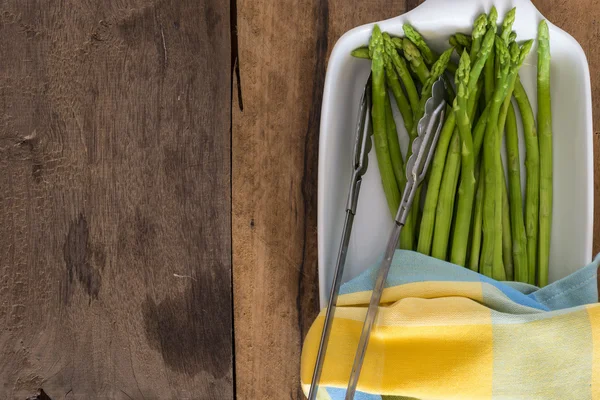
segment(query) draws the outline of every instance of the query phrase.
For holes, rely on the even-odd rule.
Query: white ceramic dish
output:
[[[554,136],[554,199],[549,278],[553,281],[561,278],[590,262],[592,255],[593,195],[593,159],[591,89],[588,64],[581,46],[568,34],[550,23],[551,47],[551,81]],[[370,68],[370,61],[354,59],[350,54],[351,50],[367,44],[374,24],[367,24],[349,31],[338,40],[331,54],[327,70],[323,100],[320,135],[318,213],[319,277],[321,306],[325,306],[332,280],[344,216],[344,209],[351,172],[352,146],[360,96]],[[544,18],[529,0],[428,0],[417,8],[401,16],[378,22],[382,30],[398,36],[403,35],[402,24],[409,21],[436,51],[447,48],[447,37],[458,31],[469,33],[475,18],[495,5],[499,12],[501,21],[505,12],[516,5],[517,15],[513,29],[518,33],[518,41],[535,38],[539,21]],[[383,252],[392,223],[381,186],[375,152],[371,151],[368,171],[363,182],[343,280],[348,281],[373,263]],[[521,69],[521,77],[536,113],[536,46]],[[405,152],[406,144],[402,123],[398,120],[401,142]],[[521,160],[525,157],[522,147]]]

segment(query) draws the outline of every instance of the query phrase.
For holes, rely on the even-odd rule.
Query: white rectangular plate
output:
[[[590,262],[592,255],[593,203],[593,159],[591,89],[588,64],[581,46],[568,34],[550,23],[551,49],[551,85],[554,137],[554,184],[553,225],[550,260],[550,281],[558,280]],[[354,59],[350,54],[353,49],[367,44],[374,24],[368,24],[349,31],[339,39],[332,52],[327,69],[322,108],[319,157],[318,212],[319,278],[321,306],[326,306],[326,301],[331,285],[341,234],[352,167],[352,151],[360,97],[370,70],[370,61]],[[498,9],[501,21],[505,12],[516,5],[517,15],[514,27],[520,41],[536,38],[538,23],[544,18],[529,0],[427,0],[424,4],[404,15],[377,23],[382,30],[403,37],[402,23],[411,23],[424,37],[433,49],[439,52],[448,47],[447,38],[457,31],[470,33],[475,18],[495,5]],[[380,181],[375,152],[371,150],[368,170],[363,181],[345,269],[344,281],[351,279],[374,263],[383,252],[392,223]],[[535,45],[521,72],[521,78],[536,113],[536,73],[537,56]],[[407,144],[399,114],[395,109],[401,144],[405,152]],[[521,132],[521,163],[525,156]],[[522,166],[523,182],[525,170]]]

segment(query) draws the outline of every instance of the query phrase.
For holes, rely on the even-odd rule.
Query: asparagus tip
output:
[[[467,99],[468,97],[468,90],[467,90],[470,72],[470,57],[467,51],[465,49],[462,54],[459,62],[459,66],[455,75],[455,79],[457,86],[458,94],[458,98],[462,98]]]
[[[421,58],[420,52],[419,51],[416,47],[408,38],[404,38],[402,44],[404,52],[405,57],[410,61],[417,60]]]
[[[511,25],[514,21],[516,14],[516,7],[513,7],[512,9],[508,11],[505,17],[505,20],[511,21]]]
[[[511,58],[511,63],[516,64],[519,62],[520,50],[519,46],[516,42],[512,42],[509,47],[509,50]]]
[[[403,30],[406,35],[408,35],[412,33],[416,33],[416,30],[409,24],[408,23],[404,23],[402,26]]]
[[[533,40],[527,40],[521,47],[519,57],[519,65],[522,65],[525,59],[531,50],[534,42]]]
[[[495,46],[496,50],[496,56],[499,61],[500,69],[501,71],[504,67],[508,67],[510,64],[510,53],[506,44],[500,36],[496,36]]]
[[[511,28],[514,23],[516,15],[516,8],[512,8],[511,10],[507,12],[503,21],[502,26],[503,32],[503,36],[504,36],[508,39],[510,33],[509,33]]]
[[[472,42],[471,38],[464,34],[460,33],[456,33],[455,35],[455,39],[457,42],[459,44],[466,47],[469,46],[471,46]]]
[[[487,22],[488,22],[486,14],[480,14],[475,21],[472,34],[473,39],[475,39],[481,37],[485,34],[487,26]]]
[[[455,48],[449,48],[441,54],[438,60],[434,64],[431,69],[431,77],[436,80],[443,74],[447,67],[451,56]]]
[[[360,47],[351,51],[351,56],[352,56],[356,58],[367,59],[371,58],[370,55],[368,47]]]
[[[546,20],[542,20],[539,25],[538,30],[538,36],[540,40],[549,40],[549,29]]]
[[[498,16],[498,12],[495,6],[492,6],[492,7],[488,16],[488,27],[494,26],[495,27],[497,23]]]
[[[482,49],[487,47],[491,47],[493,45],[496,35],[496,30],[493,28],[489,28],[486,33],[482,42],[481,47]]]
[[[456,47],[458,43],[457,43],[455,35],[451,35],[449,38],[449,43],[452,47]]]

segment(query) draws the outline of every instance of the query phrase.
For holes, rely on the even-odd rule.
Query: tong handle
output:
[[[345,400],[353,400],[356,390],[360,373],[365,356],[370,335],[377,316],[377,312],[371,312],[378,309],[387,277],[400,236],[403,225],[395,221],[386,248],[384,258],[381,263],[377,278],[372,294],[362,330],[350,377],[349,384],[346,393]],[[412,196],[414,199],[414,192]]]

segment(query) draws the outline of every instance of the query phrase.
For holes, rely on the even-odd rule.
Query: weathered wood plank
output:
[[[230,52],[229,3],[216,0],[113,1],[95,2],[4,1],[0,7],[0,103],[3,111],[0,126],[0,399],[25,399],[41,388],[52,399],[233,399],[230,218]]]
[[[303,398],[299,385],[299,357],[303,338],[318,310],[316,240],[316,204],[318,137],[322,91],[327,60],[335,41],[349,28],[405,11],[402,1],[349,2],[340,0],[308,0],[303,2],[255,0],[237,0],[239,59],[244,109],[240,111],[234,98],[232,147],[233,173],[233,243],[237,397],[241,399],[268,398]]]

